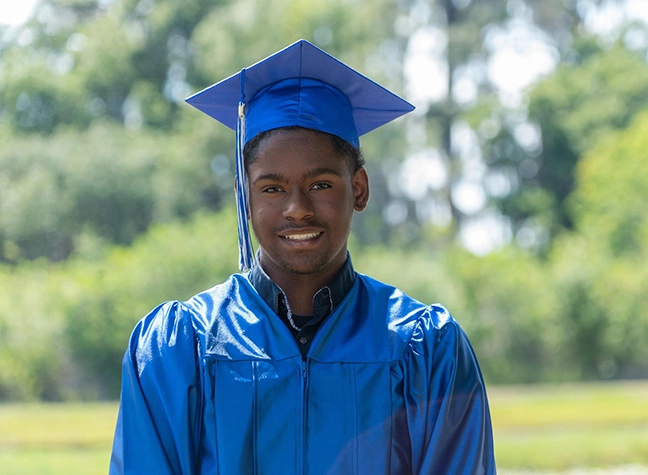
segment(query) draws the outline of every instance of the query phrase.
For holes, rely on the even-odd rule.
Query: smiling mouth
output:
[[[315,232],[317,233],[297,234],[289,234],[281,236],[282,238],[293,241],[303,241],[307,240],[312,239],[321,235],[323,233],[321,232]]]

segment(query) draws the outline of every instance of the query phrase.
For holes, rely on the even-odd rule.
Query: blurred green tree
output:
[[[199,153],[199,145],[173,139],[157,132],[141,133],[105,122],[95,122],[83,135],[72,129],[65,129],[51,136],[13,137],[5,131],[6,140],[0,144],[0,238],[3,243],[0,253],[1,260],[17,263],[22,259],[33,259],[43,256],[55,261],[65,259],[78,247],[79,240],[85,235],[95,236],[107,243],[128,244],[154,221],[164,221],[177,217],[186,217],[202,207],[216,208],[219,204],[218,186],[205,170],[207,164]]]
[[[517,0],[456,1],[452,0],[426,1],[409,1],[410,16],[399,22],[403,31],[408,31],[410,51],[421,61],[431,61],[436,64],[429,68],[430,84],[438,84],[438,75],[443,77],[446,85],[423,108],[425,112],[424,133],[417,129],[417,135],[410,143],[410,155],[430,153],[443,163],[441,183],[432,186],[421,197],[402,189],[395,196],[408,202],[406,229],[432,221],[433,227],[446,228],[443,232],[435,232],[435,236],[453,239],[466,223],[491,213],[493,207],[488,201],[489,195],[496,204],[502,189],[488,184],[508,179],[499,166],[521,148],[511,130],[526,121],[524,98],[515,99],[498,84],[504,76],[521,76],[494,65],[503,49],[526,53],[542,49],[545,56],[554,56],[556,62],[562,57],[573,55],[573,44],[582,29],[581,11],[574,2],[555,0],[541,2]],[[467,205],[460,198],[467,185],[480,196],[483,203]],[[414,53],[421,48],[428,49],[427,57],[419,57]],[[509,104],[517,101],[522,103],[519,107]]]
[[[58,400],[71,396],[66,387],[67,381],[64,375],[65,355],[61,350],[63,319],[58,299],[51,297],[63,294],[62,280],[56,281],[52,279],[50,273],[51,269],[38,263],[31,263],[20,268],[10,268],[0,264],[0,291],[3,295],[0,299],[0,400],[32,401],[37,400]]]
[[[540,83],[530,94],[528,119],[539,126],[541,138],[540,147],[531,151],[525,150],[515,139],[513,130],[504,128],[484,148],[485,157],[492,170],[511,177],[512,192],[496,200],[500,211],[510,218],[516,234],[523,230],[534,233],[543,244],[540,248],[546,249],[550,243],[548,239],[573,226],[566,204],[567,198],[574,189],[574,170],[583,155],[594,148],[598,141],[610,131],[625,128],[635,115],[648,106],[648,98],[644,92],[648,87],[648,66],[642,51],[632,51],[619,43],[609,49],[602,49],[584,40],[577,61],[562,63],[555,73]]]
[[[648,337],[648,296],[645,291],[648,281],[648,271],[644,263],[648,253],[648,217],[645,212],[648,207],[648,137],[645,132],[648,126],[648,116],[645,112],[635,117],[627,130],[611,133],[580,161],[576,170],[576,189],[567,201],[575,231],[560,239],[552,256],[560,289],[560,299],[564,314],[564,347],[583,378],[614,377],[646,377],[648,373],[648,350],[645,344]]]

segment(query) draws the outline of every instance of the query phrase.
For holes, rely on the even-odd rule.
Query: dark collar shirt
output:
[[[265,301],[283,321],[291,332],[297,343],[303,358],[305,360],[313,339],[321,326],[326,319],[341,302],[354,284],[356,276],[349,254],[343,267],[333,280],[313,295],[313,303],[314,315],[302,316],[293,314],[285,292],[279,286],[273,282],[262,268],[257,255],[248,277],[253,286]]]

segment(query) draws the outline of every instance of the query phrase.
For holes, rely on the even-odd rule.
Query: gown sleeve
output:
[[[195,463],[195,442],[198,438],[200,400],[200,382],[197,353],[197,343],[189,314],[175,301],[159,306],[137,324],[133,332],[123,361],[120,405],[110,464],[110,475],[133,474],[193,474]]]
[[[426,474],[437,473],[463,475],[496,474],[490,413],[485,388],[476,357],[465,333],[442,306],[431,306],[428,313],[420,319],[411,339],[405,366],[406,375],[405,396],[412,451],[412,466],[414,474]]]

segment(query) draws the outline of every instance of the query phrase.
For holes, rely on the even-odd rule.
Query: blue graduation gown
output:
[[[491,425],[485,389],[475,355],[463,331],[443,306],[426,306],[390,286],[359,274],[351,290],[320,328],[304,362],[292,334],[244,276],[236,273],[227,281],[183,303],[169,302],[157,307],[136,326],[123,362],[122,394],[110,468],[110,474],[213,474],[236,475],[259,474],[495,474]]]

